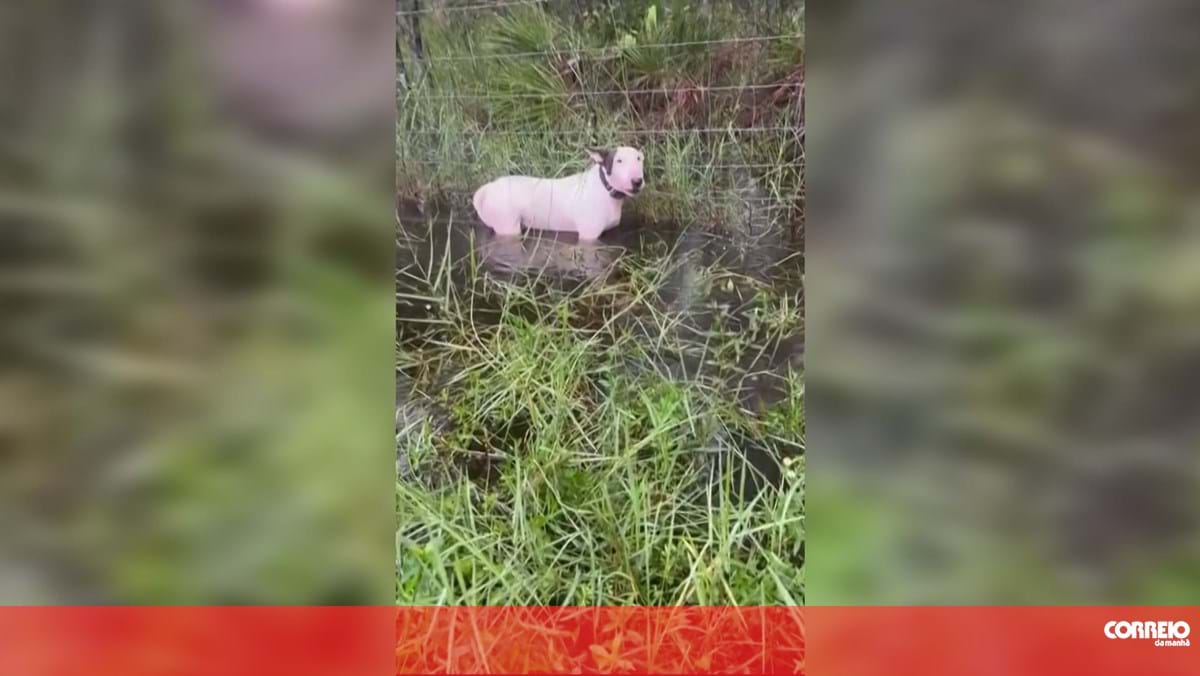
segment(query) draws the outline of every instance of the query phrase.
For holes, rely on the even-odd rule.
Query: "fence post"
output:
[[[407,90],[409,86],[409,79],[406,67],[406,61],[404,57],[404,52],[402,22],[402,7],[401,0],[396,0],[395,5],[394,27],[395,31],[395,49],[397,85],[402,89]]]
[[[421,63],[424,59],[423,44],[420,26],[421,4],[421,0],[411,0],[411,12],[409,16],[410,22],[410,33],[413,56],[413,77],[419,81],[428,68],[428,64]]]

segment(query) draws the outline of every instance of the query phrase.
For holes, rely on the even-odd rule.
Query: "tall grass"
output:
[[[598,8],[580,16],[570,3],[555,2],[509,11],[435,12],[421,21],[426,75],[399,92],[397,189],[411,197],[466,203],[465,195],[483,182],[507,173],[563,175],[585,168],[585,145],[634,145],[646,151],[648,188],[629,208],[651,218],[685,219],[703,215],[726,221],[749,200],[776,207],[783,220],[799,219],[803,190],[802,115],[803,3],[781,11],[738,13],[727,3],[636,2]],[[416,58],[402,49],[402,58]]]
[[[404,604],[794,604],[804,602],[804,386],[798,366],[772,363],[772,356],[803,332],[799,272],[751,278],[719,262],[703,266],[674,250],[649,251],[617,258],[586,283],[565,283],[545,266],[517,276],[487,274],[474,246],[462,261],[446,249],[414,245],[433,228],[456,228],[456,223],[402,220],[398,303],[426,309],[398,325],[398,368],[397,601]],[[454,216],[466,218],[467,197],[479,184],[503,174],[566,175],[586,167],[585,146],[635,145],[645,150],[648,188],[626,207],[635,218],[732,222],[749,201],[788,222],[799,221],[803,200],[802,39],[756,40],[752,37],[803,34],[803,7],[738,14],[728,3],[641,2],[577,4],[555,1],[503,11],[433,12],[421,18],[425,68],[398,95],[397,191],[402,198],[450,203]],[[738,312],[679,300],[681,275],[689,295],[713,300],[730,288],[753,300]]]
[[[428,409],[400,429],[399,451],[414,475],[397,482],[397,601],[404,604],[651,604],[794,604],[803,602],[804,521],[803,386],[798,370],[771,376],[755,358],[801,330],[795,295],[761,283],[746,331],[712,330],[700,336],[688,315],[672,309],[663,292],[677,264],[669,253],[661,260],[627,265],[613,277],[563,291],[534,277],[503,282],[485,274],[475,258],[456,264],[460,278],[453,281],[437,266],[413,265],[404,271],[406,295],[431,307],[429,321],[404,325],[398,343],[398,370]],[[755,377],[779,377],[778,398],[766,404],[747,404],[732,385]],[[701,271],[698,286],[719,286],[731,280],[729,271],[711,266]]]

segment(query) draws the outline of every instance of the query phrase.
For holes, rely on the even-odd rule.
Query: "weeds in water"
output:
[[[472,260],[455,264],[462,278],[433,272],[444,260],[404,270],[406,295],[430,306],[427,319],[401,326],[398,354],[399,374],[410,387],[400,397],[425,412],[403,431],[399,451],[412,476],[397,482],[397,602],[404,604],[790,604],[803,602],[804,523],[803,390],[799,369],[785,369],[768,404],[751,405],[730,394],[762,365],[755,357],[799,330],[794,298],[763,284],[754,296],[747,331],[699,330],[691,317],[671,310],[666,291],[673,266],[617,262],[612,276],[563,291],[534,276],[499,282]],[[701,286],[720,286],[730,274],[717,267],[704,269]]]
[[[418,243],[428,222],[401,225],[397,307],[406,307],[398,326],[397,516],[397,601],[402,604],[527,605],[799,604],[804,602],[804,390],[800,364],[784,356],[803,335],[800,271],[767,271],[753,278],[718,261],[700,265],[677,250],[595,258],[609,267],[570,284],[547,265],[516,276],[487,274],[473,244],[466,259]],[[746,17],[716,3],[686,8],[680,2],[610,3],[575,17],[569,6],[425,17],[428,69],[399,93],[397,192],[403,198],[465,206],[474,187],[503,174],[562,176],[585,168],[585,145],[636,145],[646,151],[648,188],[626,206],[634,220],[746,222],[746,210],[771,210],[772,220],[797,221],[803,192],[800,85],[802,41],[735,41],[786,29],[802,30],[802,4],[772,16]]]

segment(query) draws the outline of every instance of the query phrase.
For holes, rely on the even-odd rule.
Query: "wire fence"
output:
[[[617,46],[599,47],[574,47],[540,50],[485,54],[470,54],[427,57],[430,62],[467,61],[476,61],[486,59],[505,59],[540,56],[557,56],[569,55],[574,57],[587,56],[605,59],[617,59],[632,49],[641,50],[674,49],[689,47],[724,45],[800,39],[800,35],[773,35],[771,36],[754,36],[692,41],[640,44],[633,48]]]
[[[708,164],[694,169],[699,170],[769,169],[777,170],[785,170],[791,168],[789,165],[776,163],[732,163],[730,164]],[[409,161],[416,164],[424,164],[444,166],[473,166],[474,163],[465,161],[441,160],[431,160],[417,159]],[[571,159],[563,157],[564,160]]]
[[[504,2],[484,3],[458,6],[452,5],[441,5],[407,10],[397,9],[397,16],[409,16],[431,14],[439,12],[456,12],[482,10],[493,10],[511,7],[524,6],[533,6],[545,4],[549,0],[519,0],[511,2]],[[398,0],[398,6],[404,0]]]
[[[711,86],[699,85],[689,85],[673,87],[639,88],[611,89],[537,93],[485,93],[475,92],[422,95],[423,100],[487,100],[520,99],[544,99],[619,95],[629,97],[633,96],[658,94],[668,96],[683,94],[695,94],[699,95],[733,93],[764,90],[780,91],[790,89],[801,89],[804,85],[799,82],[786,82],[782,83]]]
[[[640,129],[621,129],[621,134],[626,135],[725,134],[775,132],[799,133],[801,129],[795,126],[784,125],[780,126],[758,127],[684,128]],[[472,133],[495,135],[561,136],[590,135],[595,131],[591,129],[480,129]],[[413,129],[409,133],[442,135],[446,131],[442,129]]]
[[[582,33],[585,20],[597,21],[592,0],[504,0],[460,3],[430,0],[397,0],[398,120],[398,162],[407,181],[450,197],[470,196],[482,181],[518,167],[561,167],[582,158],[579,147],[617,142],[647,149],[647,162],[677,160],[669,176],[690,183],[644,190],[642,196],[669,199],[682,195],[705,195],[738,203],[761,202],[801,219],[804,196],[804,102],[802,0],[796,0],[801,22],[746,21],[747,7],[785,6],[786,1],[760,4],[699,0],[688,5],[706,11],[723,4],[738,18],[706,34],[712,13],[656,15],[660,2],[642,2],[645,20],[609,26],[607,39]],[[570,25],[570,34],[553,34],[560,24]],[[799,56],[794,63],[786,60],[792,47]],[[754,26],[775,29],[747,35]],[[617,6],[600,3],[610,15]]]

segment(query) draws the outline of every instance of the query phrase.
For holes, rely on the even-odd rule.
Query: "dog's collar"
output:
[[[602,184],[610,196],[616,199],[623,199],[629,196],[628,194],[613,188],[608,181],[603,166],[599,166],[599,176]]]

